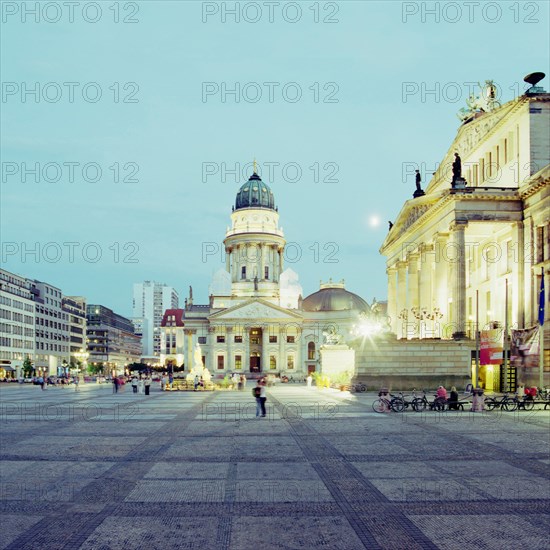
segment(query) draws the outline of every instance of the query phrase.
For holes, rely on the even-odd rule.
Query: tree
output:
[[[97,364],[88,364],[87,368],[87,372],[92,375],[102,374],[103,370],[103,363],[99,363]]]
[[[24,361],[23,364],[23,369],[24,375],[25,377],[29,377],[31,376],[34,369],[34,367],[32,362],[29,356],[27,356]]]

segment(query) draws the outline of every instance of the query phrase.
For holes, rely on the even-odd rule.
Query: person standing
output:
[[[308,375],[306,379],[307,387],[309,389],[311,388],[312,384],[312,377],[311,373],[308,373]]]
[[[138,390],[139,394],[144,394],[144,381],[141,377],[138,382]]]
[[[160,387],[161,391],[164,391],[165,387],[166,381],[165,375],[163,374],[160,379]]]
[[[138,384],[137,377],[134,376],[132,379],[132,389],[134,394],[137,394],[138,392]]]
[[[44,379],[41,375],[38,379],[38,382],[42,390],[44,390]]]
[[[199,385],[199,378],[197,374],[194,379],[194,391],[197,391],[197,389]]]
[[[147,376],[144,382],[145,395],[150,395],[151,378],[148,376]]]
[[[118,393],[119,386],[119,382],[118,377],[114,376],[113,379],[113,393]]]
[[[75,392],[78,391],[79,391],[79,378],[80,377],[76,376],[74,381],[75,385]]]

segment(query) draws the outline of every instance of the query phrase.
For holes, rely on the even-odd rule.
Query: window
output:
[[[218,357],[217,355],[217,366],[218,370],[223,370],[224,368],[224,357],[223,355],[219,355]]]
[[[309,342],[308,345],[308,360],[314,360],[315,358],[315,343],[313,342]]]
[[[295,336],[287,335],[286,339],[287,343],[295,343]]]
[[[264,279],[268,280],[269,278],[269,268],[270,267],[266,266],[264,268]]]
[[[240,355],[235,355],[235,370],[241,370],[242,368],[242,356]]]
[[[294,369],[294,355],[291,354],[287,356],[287,369],[291,370]]]
[[[276,370],[277,366],[276,356],[272,355],[271,354],[270,359],[269,366],[270,370]]]
[[[225,343],[225,336],[223,335],[218,335],[217,338],[217,343]]]
[[[253,344],[259,344],[260,342],[260,333],[258,329],[253,329],[251,330],[250,343]]]
[[[206,344],[206,337],[204,336],[200,337],[198,337],[198,343],[201,344]]]
[[[277,343],[277,337],[276,335],[272,336],[270,334],[269,339],[269,343]]]
[[[243,341],[243,337],[241,336],[234,336],[234,342],[237,343],[242,343]]]
[[[246,266],[242,266],[241,269],[241,279],[246,279]]]

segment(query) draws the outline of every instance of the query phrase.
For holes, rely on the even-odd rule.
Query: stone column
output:
[[[397,283],[396,276],[397,270],[395,266],[390,266],[392,267],[388,267],[386,272],[388,277],[388,315],[390,319],[391,327],[391,331],[395,334],[397,334],[398,328],[397,317],[398,313],[397,304]]]
[[[230,257],[231,253],[230,249],[226,248],[225,251],[226,270],[228,272],[230,272]]]
[[[250,326],[244,324],[243,331],[244,357],[242,362],[243,366],[243,371],[246,373],[250,373]]]
[[[268,343],[269,341],[269,329],[267,325],[262,325],[262,340],[261,363],[262,373],[267,373],[269,369]]]
[[[277,371],[281,372],[286,369],[285,346],[286,333],[279,324],[278,332],[278,336],[279,356],[277,360]]]
[[[434,337],[438,337],[442,336],[442,328],[448,321],[450,317],[450,313],[448,300],[449,296],[448,289],[448,281],[449,261],[447,257],[446,247],[449,237],[449,233],[439,233],[434,236],[435,268],[433,289],[432,312],[438,309],[443,315],[442,319],[434,320],[432,329]]]
[[[408,270],[407,279],[407,302],[408,316],[407,337],[416,338],[420,337],[420,325],[419,321],[414,315],[413,310],[416,310],[418,315],[419,298],[418,294],[419,290],[418,277],[418,266],[419,254],[415,252],[407,255]]]
[[[210,355],[206,354],[205,361],[205,366],[209,369],[212,374],[216,374],[217,369],[216,347],[217,348],[216,342],[217,338],[216,337],[219,332],[218,327],[210,327],[208,330],[208,346],[209,354]]]
[[[407,310],[407,261],[398,261],[397,264],[397,313],[399,321],[398,326],[399,328],[397,334],[398,338],[402,338],[406,337],[406,327],[407,319],[399,319],[399,315],[403,313],[410,314]]]
[[[296,374],[303,372],[302,355],[302,329],[297,327],[296,334],[296,340],[297,344],[295,358],[295,368]]]
[[[233,344],[234,335],[233,334],[233,328],[234,327],[230,326],[225,327],[226,331],[226,345],[227,359],[225,367],[229,371],[234,370]]]
[[[453,249],[449,254],[452,270],[452,301],[454,331],[452,335],[454,339],[460,339],[465,338],[466,334],[465,328],[466,316],[466,261],[465,238],[465,231],[467,227],[467,221],[456,220],[451,226]]]
[[[513,292],[512,299],[512,319],[508,319],[511,326],[516,321],[518,327],[525,327],[525,310],[524,305],[525,293],[524,280],[525,276],[524,261],[525,261],[524,252],[525,247],[524,240],[524,229],[523,222],[519,221],[512,224],[512,247],[513,255],[511,259],[512,263],[512,283],[511,287]]]
[[[434,248],[432,244],[422,244],[420,248],[420,252],[419,291],[419,303],[420,311],[429,314],[432,312],[432,260],[431,256]],[[420,319],[420,338],[433,337],[432,331],[428,327],[430,322],[426,319]]]

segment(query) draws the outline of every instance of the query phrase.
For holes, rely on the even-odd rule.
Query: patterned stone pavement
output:
[[[151,396],[133,395],[129,389],[115,395],[109,385],[89,384],[77,392],[69,389],[3,385],[1,389],[1,523],[0,548],[13,550],[62,549],[112,550],[189,548],[204,549],[295,549],[299,548],[356,549],[550,549],[550,411],[473,413],[468,412],[375,414],[370,407],[375,395],[346,396],[340,392],[289,385],[268,390],[268,417],[257,420],[251,391],[206,393],[183,392],[163,393],[154,386]]]

